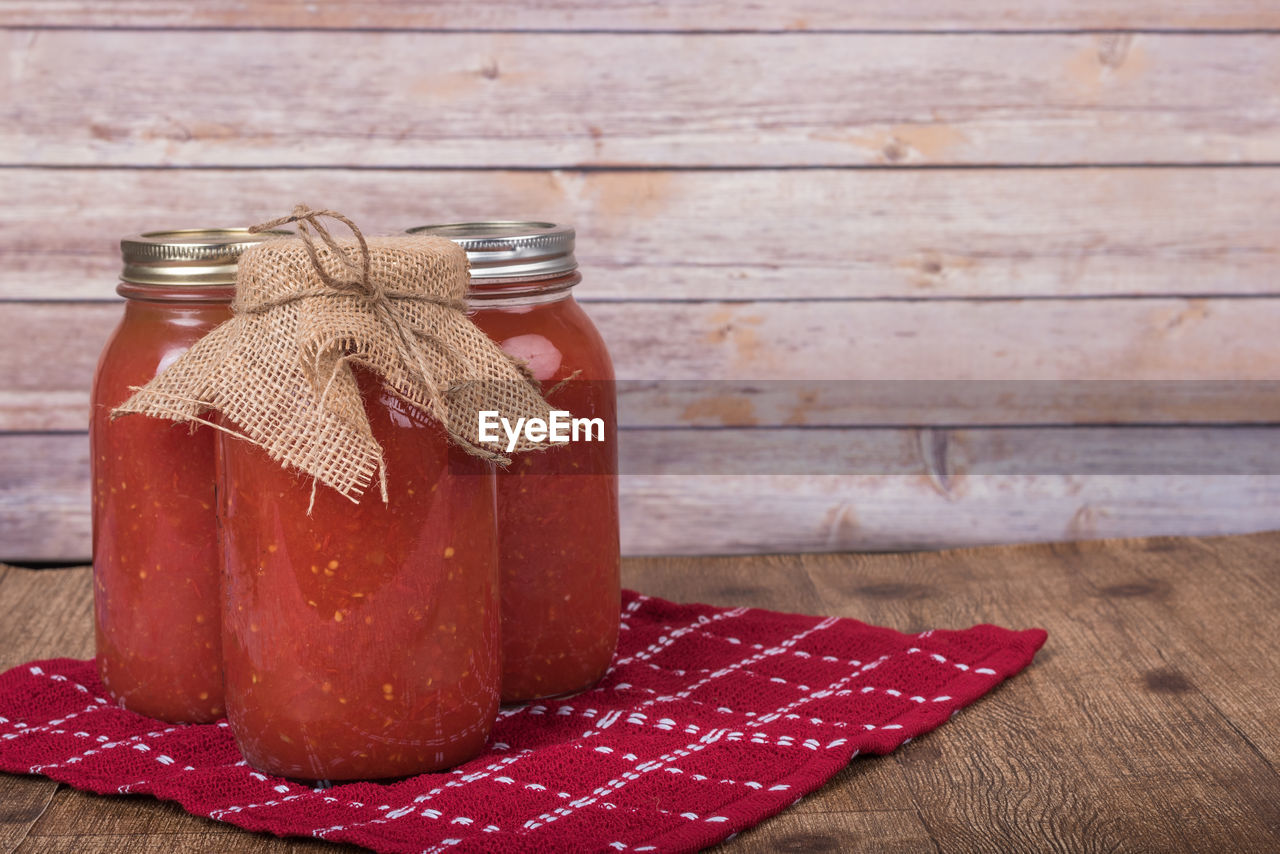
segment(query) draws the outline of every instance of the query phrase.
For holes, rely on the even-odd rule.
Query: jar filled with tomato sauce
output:
[[[499,670],[497,550],[493,464],[470,456],[450,443],[438,423],[385,389],[376,375],[358,371],[365,409],[389,471],[387,504],[372,495],[357,505],[326,487],[313,492],[310,478],[281,467],[254,444],[220,436],[221,505],[226,561],[224,642],[228,716],[241,753],[257,769],[290,777],[325,780],[378,779],[450,767],[481,751],[497,711]]]
[[[592,686],[607,670],[617,643],[620,616],[620,568],[615,391],[613,367],[603,339],[571,292],[581,280],[574,254],[575,230],[554,223],[493,221],[429,225],[409,231],[451,238],[466,250],[471,268],[471,319],[509,354],[527,366],[551,405],[577,419],[597,419],[604,427],[599,436],[586,434],[550,450],[513,455],[511,466],[497,473],[503,663],[501,700],[508,703],[577,692]]]
[[[215,514],[214,430],[154,419],[111,419],[111,410],[229,316],[238,256],[247,247],[272,235],[252,235],[241,228],[150,232],[122,240],[123,271],[117,292],[126,298],[123,316],[101,355],[92,386],[90,431],[95,625],[98,673],[112,698],[132,711],[171,722],[209,722],[224,715],[220,638],[220,571]]]
[[[481,752],[498,709],[500,668],[495,462],[471,455],[454,443],[441,423],[397,393],[360,358],[351,363],[357,400],[380,451],[384,493],[374,489],[357,501],[272,458],[262,446],[226,433],[218,435],[219,507],[225,562],[223,648],[228,719],[241,753],[257,769],[284,776],[328,781],[400,777],[457,765]],[[374,270],[396,270],[393,252],[374,246]],[[334,304],[318,302],[307,309],[319,315]],[[232,431],[241,427],[224,411],[224,424]],[[458,296],[466,295],[464,271]]]

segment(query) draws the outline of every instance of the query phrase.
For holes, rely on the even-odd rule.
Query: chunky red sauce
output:
[[[525,362],[540,382],[550,404],[577,417],[602,418],[605,426],[604,442],[573,442],[544,451],[516,456],[509,468],[498,473],[503,668],[502,701],[512,702],[579,691],[592,685],[608,668],[617,640],[620,604],[616,416],[613,368],[604,342],[582,309],[565,289],[558,299],[528,304],[473,299],[473,321],[511,355]],[[560,289],[578,280],[575,274],[558,280]],[[543,284],[555,291],[557,281]]]
[[[224,649],[228,714],[236,740],[249,763],[262,770],[293,777],[334,780],[395,777],[449,767],[480,752],[496,713],[500,670],[494,468],[451,445],[437,423],[382,389],[381,382],[358,373],[373,433],[385,452],[390,502],[384,506],[375,484],[358,505],[320,485],[309,517],[312,480],[281,467],[256,446],[234,438],[219,437],[221,512],[226,553]]]
[[[120,293],[128,297],[123,318],[103,351],[93,383],[90,431],[96,641],[100,676],[112,697],[131,710],[168,721],[205,722],[219,718],[224,711],[219,636],[219,565],[214,508],[214,438],[210,429],[137,416],[110,420],[109,411],[129,397],[131,388],[146,383],[208,331],[229,317],[230,288],[120,285]]]

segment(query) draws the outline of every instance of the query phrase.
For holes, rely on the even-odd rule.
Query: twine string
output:
[[[338,212],[330,209],[315,210],[299,202],[290,215],[249,227],[249,233],[257,233],[269,230],[285,224],[298,223],[298,233],[321,281],[331,289],[351,291],[356,287],[362,288],[370,297],[378,297],[381,287],[371,281],[371,255],[366,239],[357,225],[350,219]],[[319,217],[327,217],[339,221],[350,230],[358,243],[361,257],[360,263],[356,264],[338,244],[324,225],[319,221]],[[314,238],[311,234],[312,228],[347,271],[357,275],[354,279],[338,280],[330,275],[318,255]]]

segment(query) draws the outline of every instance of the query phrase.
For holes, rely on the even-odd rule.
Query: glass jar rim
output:
[[[573,272],[578,267],[574,253],[576,232],[572,227],[551,222],[534,220],[477,220],[471,221],[423,225],[407,229],[406,234],[442,236],[458,244],[466,251],[471,269],[472,285],[481,287],[502,279],[504,286],[514,280],[549,279]]]
[[[251,232],[246,227],[213,227],[148,231],[121,239],[120,246],[123,264],[120,276],[122,282],[139,285],[204,286],[234,285],[239,257],[246,250],[271,238],[292,236],[293,232],[282,230]]]

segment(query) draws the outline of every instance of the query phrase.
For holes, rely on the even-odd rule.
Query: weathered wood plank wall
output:
[[[6,203],[0,206],[0,231],[6,262],[0,273],[0,299],[49,300],[114,299],[110,284],[119,269],[117,230],[190,219],[197,210],[209,221],[239,222],[247,210],[274,210],[280,198],[324,197],[374,229],[395,230],[448,212],[460,217],[539,215],[576,223],[586,279],[580,289],[582,299],[624,301],[969,299],[1272,295],[1276,289],[1280,152],[1275,167],[885,169],[639,170],[464,170],[9,168],[0,173]]]
[[[804,166],[1252,161],[1280,160],[1280,129],[1265,120],[1280,108],[1279,63],[1271,35],[1097,34],[724,34],[325,32],[10,30],[12,121],[0,126],[0,149],[45,164],[448,167],[551,166]]]
[[[526,216],[571,222],[579,228],[584,302],[608,338],[623,379],[624,547],[631,553],[886,548],[1154,533],[1210,533],[1280,527],[1280,477],[1270,473],[1280,398],[1269,384],[1212,385],[1215,380],[1280,381],[1280,282],[1280,6],[1259,0],[933,1],[911,4],[800,0],[768,4],[591,2],[585,0],[339,3],[0,0],[0,361],[22,367],[0,379],[0,559],[79,560],[87,557],[86,389],[98,350],[120,309],[113,292],[118,235],[148,228],[243,222],[272,215],[300,198],[342,209],[375,231],[443,219]],[[997,390],[959,384],[931,408],[873,390],[831,403],[833,380],[1196,380],[1208,383],[1157,404],[1086,386],[1022,403]],[[786,447],[795,468],[717,464],[716,457]],[[813,474],[828,456],[841,460],[831,475]],[[783,383],[765,394],[751,382]]]

